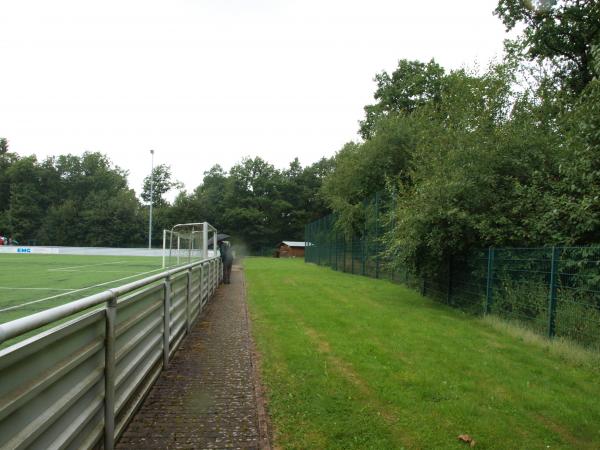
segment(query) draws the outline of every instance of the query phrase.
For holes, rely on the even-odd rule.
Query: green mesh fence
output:
[[[382,238],[394,225],[393,199],[381,193],[363,202],[364,217],[358,230],[345,231],[336,227],[336,216],[332,214],[307,225],[305,229],[305,260],[341,271],[403,283],[434,299],[473,314],[493,314],[508,320],[517,322],[541,334],[564,337],[591,347],[600,348],[600,247],[491,248],[474,252],[466,258],[450,258],[444,268],[434,275],[419,277],[409,271],[393,256],[383,251]]]

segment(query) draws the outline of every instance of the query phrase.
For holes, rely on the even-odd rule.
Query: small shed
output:
[[[305,242],[297,241],[281,241],[277,246],[276,257],[288,258],[291,257],[304,257],[305,251]]]

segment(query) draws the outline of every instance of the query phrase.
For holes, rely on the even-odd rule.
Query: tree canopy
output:
[[[554,75],[561,84],[577,94],[581,93],[593,77],[592,64],[592,46],[600,41],[600,6],[596,0],[540,0],[536,2],[529,0],[500,0],[494,13],[503,21],[508,31],[518,26],[524,26],[524,32],[507,46],[510,54],[517,54],[526,59],[550,63],[554,68]]]
[[[398,255],[416,271],[441,271],[450,257],[460,260],[473,250],[493,246],[579,245],[600,242],[600,125],[599,46],[600,13],[597,2],[571,0],[533,3],[519,0],[500,0],[495,12],[509,29],[524,27],[521,35],[507,43],[507,58],[483,71],[455,70],[447,71],[435,63],[401,60],[394,72],[376,74],[375,104],[367,105],[359,131],[364,140],[345,144],[334,157],[335,167],[321,189],[323,196],[336,215],[338,229],[359,234],[370,213],[363,200],[383,190],[394,202],[388,216],[388,231],[380,244],[391,254]]]
[[[140,200],[127,184],[127,172],[116,166],[102,153],[85,153],[81,156],[61,155],[40,161],[34,156],[20,156],[9,151],[7,139],[0,139],[5,147],[0,157],[0,235],[10,236],[19,242],[46,245],[134,246],[144,245],[147,238],[148,207],[143,203],[150,203],[150,176],[145,178]],[[281,239],[302,240],[304,224],[328,211],[318,192],[332,165],[330,160],[325,159],[303,168],[295,158],[286,169],[280,170],[260,158],[245,158],[230,169],[229,173],[217,165],[205,172],[200,184],[190,193],[182,190],[182,184],[174,180],[169,165],[160,165],[154,168],[152,198],[154,217],[153,242],[159,245],[163,228],[171,228],[174,224],[203,220],[213,223],[221,231],[231,234],[234,240],[244,243],[251,251],[266,247],[272,248]],[[165,196],[172,188],[181,190],[171,204]]]

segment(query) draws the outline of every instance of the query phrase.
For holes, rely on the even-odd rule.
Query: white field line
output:
[[[72,266],[57,268],[52,269],[48,269],[48,271],[61,271],[65,270],[81,268],[86,267],[93,267],[105,265],[119,264],[123,264],[127,261],[117,261],[115,262],[102,263],[85,265]]]
[[[74,289],[49,288],[41,287],[16,287],[0,286],[0,290],[40,290],[61,291],[73,291]]]
[[[158,268],[150,271],[140,273],[122,278],[101,283],[83,288],[72,290],[71,291],[55,295],[13,306],[0,309],[0,312],[4,312],[21,308],[22,307],[41,302],[61,297],[70,294],[85,291],[94,288],[125,280],[139,276],[162,270],[162,268]]]

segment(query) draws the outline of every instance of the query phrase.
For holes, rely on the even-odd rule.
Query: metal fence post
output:
[[[345,234],[344,234],[343,238],[344,248],[344,254],[343,271],[346,272],[347,272],[347,259],[348,241]]]
[[[201,312],[204,304],[204,284],[205,276],[204,272],[205,272],[204,266],[202,263],[200,266],[200,310]]]
[[[491,313],[493,302],[493,281],[494,261],[495,251],[493,247],[489,247],[488,252],[487,270],[486,289],[486,296],[485,309],[484,314],[488,314]]]
[[[187,269],[187,284],[186,307],[186,330],[188,335],[190,333],[191,325],[191,305],[192,297],[191,299],[192,280],[192,276],[191,269]]]
[[[548,319],[548,336],[551,338],[555,336],[556,328],[556,314],[557,292],[558,264],[560,256],[560,248],[556,247],[552,247],[552,254],[550,275],[549,292]]]
[[[214,291],[214,271],[213,264],[212,260],[210,260],[208,265],[209,283],[209,292],[211,297]]]
[[[396,214],[397,202],[395,190],[394,190],[392,198],[392,215],[391,219],[392,225],[392,230],[391,228],[392,233],[395,233],[396,227]],[[392,261],[391,274],[391,280],[394,281],[394,279],[396,268],[396,261]]]
[[[113,450],[115,441],[115,390],[116,380],[115,357],[116,352],[115,345],[116,336],[115,333],[116,319],[117,297],[113,294],[112,298],[107,302],[106,311],[106,325],[105,348],[105,386],[104,409],[104,449],[109,450]]]
[[[334,236],[334,251],[335,261],[334,268],[337,272],[338,268],[338,244],[339,246],[338,238],[338,234],[336,229]]]
[[[353,235],[350,239],[351,255],[351,273],[354,274],[354,257],[355,259],[354,250],[354,238]]]
[[[170,322],[171,284],[171,279],[169,274],[165,279],[164,285],[163,322],[163,369],[167,368],[169,360]]]
[[[218,264],[216,260],[213,260],[213,295],[214,293],[218,287],[218,281],[219,283],[218,276]]]
[[[366,235],[363,234],[363,236],[361,240],[361,275],[365,276],[366,272]]]
[[[304,237],[305,255],[304,262],[306,263],[310,258],[310,249],[308,245],[307,246],[308,238],[308,225],[307,223],[304,227]]]
[[[363,202],[363,209],[365,213],[364,222],[363,232],[363,236],[362,243],[363,241],[362,256],[362,274],[363,276],[367,274],[366,263],[368,256],[368,248],[367,225],[367,203],[366,198]]]
[[[319,237],[319,239],[317,251],[317,264],[321,266],[321,258],[325,243],[323,239],[322,238],[322,233],[320,233],[321,229],[320,222],[321,224],[321,220],[320,218],[317,222],[316,227],[316,233]]]
[[[202,266],[200,263],[198,271],[198,284],[199,288],[198,289],[198,293],[199,311],[203,310],[202,309]]]
[[[451,305],[452,301],[452,259],[451,255],[448,259],[448,274],[447,295],[447,304]]]
[[[375,267],[375,278],[379,278],[380,263],[379,248],[380,237],[379,232],[379,192],[376,192],[375,197]]]

